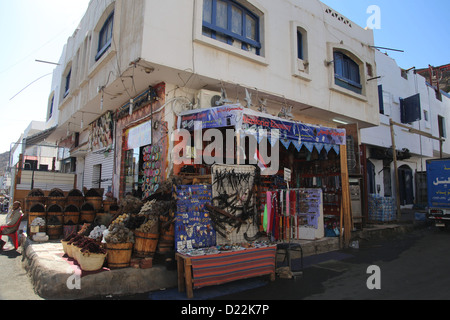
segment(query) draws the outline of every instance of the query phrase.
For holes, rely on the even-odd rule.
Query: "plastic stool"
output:
[[[284,253],[284,257],[283,264],[287,258],[289,269],[292,272],[293,276],[298,276],[303,274],[303,253],[301,245],[298,243],[280,243],[282,244],[277,244],[277,257],[278,255],[278,251],[280,250],[284,250],[283,255]],[[294,271],[292,270],[291,255],[291,251],[296,251],[300,252],[301,256],[301,269],[299,272],[298,270]]]

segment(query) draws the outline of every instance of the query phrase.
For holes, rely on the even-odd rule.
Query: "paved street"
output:
[[[304,258],[304,275],[296,279],[279,279],[271,284],[266,277],[252,279],[221,286],[203,288],[194,291],[194,299],[199,300],[213,299],[220,300],[346,300],[422,299],[450,299],[448,268],[450,264],[450,230],[440,231],[432,227],[427,227],[408,234],[377,242],[368,242],[363,239],[359,241],[360,249],[349,249]],[[2,270],[0,285],[0,300],[40,300],[41,298],[35,294],[28,277],[21,266],[21,256],[13,250],[9,252],[7,246],[5,251],[0,253],[0,270]],[[121,298],[119,299],[172,300],[186,300],[185,294],[179,294],[176,288],[162,291]],[[368,290],[367,281],[372,274],[366,272],[371,264],[380,267],[380,290]],[[111,297],[99,297],[103,299],[111,299]]]
[[[291,299],[330,300],[385,300],[402,299],[409,300],[450,299],[450,278],[447,271],[450,266],[450,231],[438,231],[432,226],[401,237],[397,237],[376,243],[366,243],[361,240],[359,249],[349,249],[338,252],[325,254],[321,257],[313,257],[305,259],[305,268],[303,277],[296,280],[277,279],[276,283],[270,283],[263,287],[245,292],[220,297],[220,299],[243,299],[250,298],[255,300],[274,299],[287,300]],[[368,290],[367,281],[372,274],[367,274],[367,268],[373,264],[380,268],[381,275],[380,282],[381,290]]]
[[[8,241],[4,248],[4,251],[0,252],[0,268],[1,272],[0,277],[0,300],[43,300],[34,291],[28,275],[21,265],[21,259],[22,257],[20,253],[13,249],[12,244]],[[8,238],[5,236],[1,238],[6,242]]]

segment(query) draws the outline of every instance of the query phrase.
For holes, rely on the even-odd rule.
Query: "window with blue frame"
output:
[[[301,31],[299,30],[297,30],[297,55],[298,59],[304,60],[303,43],[303,35]]]
[[[339,51],[335,51],[334,54],[335,80],[335,84],[359,94],[362,94],[362,89],[359,65],[353,60],[349,57],[343,53]]]
[[[114,10],[109,16],[105,22],[101,30],[100,29],[99,37],[98,50],[95,59],[97,60],[96,61],[100,59],[103,54],[108,50],[111,45],[112,38],[113,34],[114,14]]]
[[[50,100],[49,107],[48,115],[47,120],[48,120],[52,117],[54,104],[54,93],[53,93]]]
[[[260,22],[259,17],[243,6],[232,0],[203,0],[203,35],[234,46],[240,46],[241,49],[253,52],[260,56],[261,47],[259,27]]]
[[[65,78],[65,90],[64,97],[66,97],[69,93],[70,89],[71,73],[71,68]]]

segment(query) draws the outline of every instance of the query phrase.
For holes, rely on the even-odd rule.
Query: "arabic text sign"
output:
[[[427,162],[428,189],[428,203],[429,207],[450,208],[450,160],[438,160],[434,161]]]

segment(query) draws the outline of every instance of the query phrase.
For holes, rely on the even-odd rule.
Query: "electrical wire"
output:
[[[53,74],[54,73],[49,73],[47,74],[42,76],[35,80],[29,84],[24,88],[21,90],[11,98],[10,97],[10,101],[12,100],[22,92],[32,85],[33,84],[41,79],[45,77]]]

